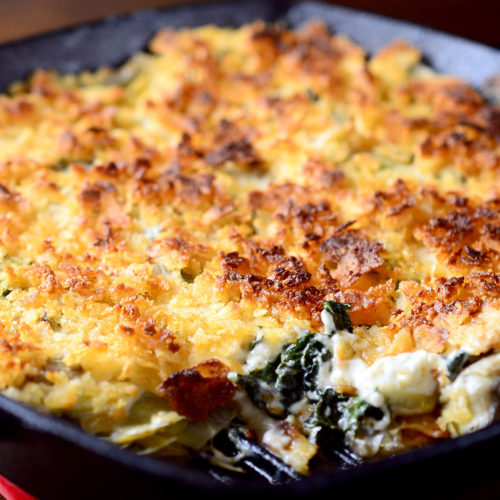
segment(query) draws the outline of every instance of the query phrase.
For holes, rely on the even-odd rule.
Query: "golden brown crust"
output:
[[[500,199],[492,199],[478,206],[473,206],[466,197],[452,195],[449,204],[455,206],[442,216],[430,218],[428,223],[420,229],[422,240],[426,245],[438,251],[440,256],[447,259],[447,263],[453,266],[479,269],[498,270],[498,253],[500,249],[498,244]]]
[[[477,92],[458,79],[437,75],[421,64],[419,51],[400,40],[368,58],[361,48],[316,23],[295,31],[258,22],[234,31],[208,27],[159,33],[151,43],[152,54],[141,54],[123,68],[67,77],[41,70],[0,98],[0,282],[3,294],[0,315],[0,386],[35,404],[96,425],[107,432],[124,421],[139,392],[165,393],[176,410],[195,419],[203,419],[234,395],[225,370],[242,371],[249,344],[259,335],[273,348],[294,340],[302,329],[322,331],[321,313],[325,299],[349,304],[357,340],[349,353],[370,363],[383,356],[418,350],[442,354],[463,347],[478,355],[500,347],[500,337],[492,326],[499,305],[500,199],[497,178],[500,165],[500,108],[485,104]],[[408,443],[442,437],[423,416],[421,421],[406,422]],[[113,397],[104,403],[83,390],[82,373],[89,376],[96,391]],[[206,360],[214,358],[218,373],[204,373]],[[181,395],[183,387],[193,396],[191,401]]]

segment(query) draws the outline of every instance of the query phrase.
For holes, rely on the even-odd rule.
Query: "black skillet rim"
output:
[[[228,485],[216,481],[209,475],[201,471],[172,462],[151,457],[141,457],[87,433],[75,425],[58,417],[42,414],[27,406],[0,395],[0,410],[5,418],[11,419],[30,431],[48,434],[58,439],[71,443],[77,448],[82,448],[129,468],[170,481],[206,489],[230,492],[253,491],[272,491],[297,494],[320,490],[339,484],[346,483],[384,471],[422,462],[427,459],[445,456],[457,451],[466,449],[489,440],[500,437],[500,421],[486,428],[461,437],[440,442],[427,447],[373,462],[366,463],[352,469],[313,476],[290,485],[268,486],[251,485],[244,481],[238,482]],[[321,9],[340,12],[353,17],[361,15],[375,23],[388,22],[398,27],[404,37],[405,30],[417,29],[431,39],[436,36],[483,50],[500,55],[494,49],[428,28],[374,14],[362,12],[354,9],[316,2],[285,1],[264,2],[260,1],[256,4],[270,3],[277,15],[286,14],[295,6],[314,5]],[[92,29],[117,23],[125,23],[128,19],[146,12],[166,11],[170,12],[188,10],[196,14],[196,10],[212,5],[229,8],[227,2],[217,2],[211,5],[206,3],[136,11],[91,22],[13,42],[0,46],[0,55],[8,50],[40,43],[55,43],[55,40],[70,36],[79,30],[86,28]]]

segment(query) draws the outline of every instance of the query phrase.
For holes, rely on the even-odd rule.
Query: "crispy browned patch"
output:
[[[414,99],[418,99],[432,104],[435,113],[450,112],[458,115],[474,113],[483,103],[481,96],[468,85],[460,80],[450,78],[441,80],[426,80],[420,79],[412,82],[402,89],[401,92],[410,94]]]
[[[198,421],[205,421],[215,409],[227,405],[232,399],[236,392],[236,387],[226,378],[229,371],[225,365],[216,359],[212,359],[186,370],[182,370],[171,375],[158,387],[158,391],[167,398],[173,409],[182,415]]]
[[[222,287],[232,283],[237,284],[243,298],[255,301],[265,306],[278,310],[293,312],[297,316],[309,320],[317,329],[321,324],[320,316],[326,292],[313,286],[300,286],[309,281],[309,273],[300,271],[279,273],[275,274],[274,279],[254,274],[242,274],[233,271],[229,271],[217,280]]]
[[[394,184],[390,190],[384,191],[376,191],[373,196],[373,201],[374,209],[377,210],[387,206],[386,213],[388,217],[398,216],[407,210],[415,206],[417,202],[417,198],[408,188],[404,181],[398,179]]]
[[[336,63],[341,57],[341,52],[335,45],[333,40],[328,30],[324,24],[320,22],[310,23],[297,33],[295,43],[289,52],[290,58],[296,62],[297,66],[303,71],[307,73],[316,74],[330,78],[333,78],[335,74],[334,70]]]
[[[338,266],[334,272],[333,276],[346,285],[354,282],[362,275],[380,268],[385,261],[378,255],[383,249],[382,243],[370,241],[356,230],[346,230],[335,236],[330,237],[323,241],[319,248],[326,258]]]
[[[466,173],[478,173],[482,170],[496,170],[500,168],[500,161],[499,144],[488,135],[470,126],[466,128],[463,126],[456,129],[447,130],[437,134],[430,135],[421,145],[421,152],[424,157],[435,157],[439,158],[442,164],[451,163]]]
[[[316,188],[325,189],[330,189],[338,187],[344,184],[345,178],[344,172],[333,165],[329,165],[317,158],[310,158],[306,163],[303,168],[304,175],[307,177],[308,184]]]
[[[254,210],[257,209],[272,211],[281,205],[283,205],[290,200],[294,200],[295,203],[305,203],[311,197],[312,193],[311,188],[288,182],[283,184],[277,185],[270,184],[265,191],[251,191],[248,196],[248,202],[250,209]]]
[[[464,197],[453,195],[448,200],[448,204],[457,207],[450,210],[442,216],[435,216],[430,218],[428,223],[421,227],[418,233],[421,237],[424,244],[434,249],[451,265],[459,267],[471,267],[496,270],[498,265],[500,247],[499,242],[500,227],[499,210],[500,202],[496,198],[478,206],[474,206]]]
[[[304,235],[313,234],[323,237],[329,228],[333,228],[338,223],[338,215],[331,211],[330,203],[325,200],[314,202],[313,188],[290,183],[279,185],[272,185],[263,191],[253,191],[249,193],[248,203],[251,210],[263,210],[272,213],[273,218],[286,227],[292,225]]]
[[[274,215],[281,223],[288,224],[292,221],[299,226],[305,231],[312,232],[316,229],[333,224],[337,221],[337,216],[330,211],[330,206],[328,202],[320,202],[316,204],[312,203],[306,203],[303,205],[298,205],[293,199],[286,202],[275,211]]]
[[[220,165],[228,161],[232,161],[239,164],[251,166],[259,164],[260,160],[251,143],[247,138],[242,138],[237,140],[227,142],[222,146],[208,153],[204,158],[209,165]]]
[[[228,161],[232,161],[245,166],[256,166],[260,164],[262,160],[254,148],[249,138],[233,123],[227,120],[222,120],[214,137],[215,148],[208,152],[204,157],[205,162],[214,166],[220,165]]]
[[[306,25],[300,30],[294,32],[282,29],[281,27],[256,24],[251,39],[253,47],[260,58],[262,70],[269,68],[279,57],[286,58],[298,72],[321,78],[326,83],[337,80],[336,64],[342,57],[344,47],[333,38],[323,23],[319,22],[313,22]]]
[[[168,108],[186,113],[197,113],[201,115],[207,114],[214,108],[216,101],[208,89],[200,85],[196,85],[189,82],[183,82],[172,94],[165,99],[165,103]]]
[[[23,97],[17,97],[8,102],[2,104],[2,109],[6,111],[10,117],[19,119],[25,117],[29,116],[34,110],[34,105]]]
[[[174,199],[183,204],[198,206],[206,206],[213,202],[216,194],[214,183],[215,178],[212,174],[200,172],[188,173],[183,173],[176,163],[167,168],[160,173],[157,178],[138,179],[136,183],[135,190],[139,198],[147,199],[166,200],[170,200]]]
[[[19,201],[20,197],[21,196],[17,193],[13,192],[7,188],[7,187],[2,184],[0,184],[0,203],[9,204]]]
[[[227,368],[215,359],[192,367],[208,357],[220,358],[232,371],[244,370],[238,347],[247,344],[258,326],[282,341],[298,323],[312,331],[322,331],[321,313],[325,299],[351,305],[350,315],[356,328],[351,354],[370,362],[377,357],[420,349],[439,354],[468,342],[479,354],[500,346],[488,323],[494,320],[500,301],[500,193],[495,176],[500,170],[500,108],[486,105],[472,88],[455,79],[413,71],[421,58],[417,50],[400,41],[368,59],[360,48],[317,23],[295,31],[258,23],[231,34],[213,27],[162,32],[151,45],[158,55],[142,55],[123,71],[64,77],[42,70],[0,98],[1,157],[0,166],[0,252],[3,256],[0,340],[0,387],[16,387],[23,396],[39,398],[24,382],[43,378],[44,352],[69,361],[68,373],[78,366],[99,385],[104,378],[113,388],[92,399],[83,391],[65,412],[73,419],[109,420],[108,432],[125,420],[128,406],[141,391],[152,391],[170,373],[158,389],[178,412],[200,421],[231,400],[235,390],[227,378]],[[432,417],[402,422],[408,445],[442,437]],[[116,412],[100,399],[131,383],[125,394],[117,394]],[[300,427],[279,426],[294,442]],[[239,44],[224,46],[233,35]]]
[[[204,267],[206,262],[210,260],[214,255],[213,251],[210,247],[198,243],[194,243],[186,241],[190,235],[184,235],[182,230],[178,230],[183,236],[164,238],[156,241],[147,249],[146,253],[149,258],[160,261],[164,258],[173,259],[178,263],[180,263],[183,270],[189,276],[194,277],[201,273]]]
[[[311,276],[302,260],[294,256],[287,256],[283,248],[279,246],[264,248],[250,245],[250,257],[246,258],[235,252],[221,254],[221,265],[224,271],[223,275],[218,277],[219,286],[241,296],[245,299],[255,301],[266,307],[270,307],[285,311],[292,311],[300,317],[308,318],[316,325],[320,324],[320,315],[324,298],[330,289],[320,289],[310,284]]]
[[[489,303],[493,303],[500,298],[500,279],[498,275],[491,272],[473,273],[469,276],[445,278],[437,278],[424,286],[413,282],[407,282],[401,291],[408,303],[405,313],[393,319],[398,328],[410,328],[416,347],[424,349],[430,352],[442,352],[445,348],[448,337],[453,334],[456,327],[467,323],[484,309]],[[477,347],[481,352],[490,349],[495,340],[491,339],[482,347]],[[481,336],[478,331],[478,341]]]
[[[221,253],[221,266],[225,273],[217,278],[219,286],[238,297],[254,301],[267,308],[278,311],[291,312],[298,317],[310,320],[313,328],[320,329],[322,324],[320,315],[325,300],[332,299],[353,306],[351,316],[355,324],[371,324],[377,322],[385,324],[390,316],[393,305],[391,297],[394,292],[394,284],[390,280],[385,282],[378,277],[373,283],[366,283],[363,290],[345,290],[344,285],[328,269],[323,263],[313,275],[309,270],[305,261],[294,256],[288,256],[281,245],[265,249],[248,243],[249,257],[244,257],[237,252]]]
[[[207,256],[211,254],[207,246],[197,243],[190,243],[180,237],[169,237],[156,241],[147,251],[148,255],[152,257],[159,255],[163,252],[173,251],[185,257],[200,256]]]

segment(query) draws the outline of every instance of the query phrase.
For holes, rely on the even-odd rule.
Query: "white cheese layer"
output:
[[[436,374],[445,373],[445,362],[439,355],[420,350],[414,352],[385,357],[377,360],[369,366],[361,358],[344,359],[340,356],[337,346],[350,333],[342,332],[333,337],[334,349],[334,354],[329,375],[323,373],[321,383],[337,389],[348,386],[356,390],[360,397],[373,406],[382,407],[384,403],[388,404],[393,415],[409,415],[425,413],[431,411],[437,403],[438,384],[436,380]]]

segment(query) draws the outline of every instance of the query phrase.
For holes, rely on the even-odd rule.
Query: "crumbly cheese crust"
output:
[[[500,109],[485,104],[480,95],[460,79],[436,74],[421,63],[418,49],[396,41],[368,59],[363,49],[343,36],[330,34],[319,22],[294,31],[257,23],[236,29],[206,28],[161,31],[151,42],[149,53],[136,55],[121,68],[67,76],[41,70],[0,97],[0,339],[0,388],[8,395],[71,418],[93,432],[109,435],[130,420],[131,408],[146,394],[162,395],[161,384],[172,375],[216,358],[231,371],[242,372],[251,342],[260,337],[271,350],[297,339],[303,330],[321,331],[321,308],[326,299],[349,304],[356,335],[337,343],[337,359],[360,359],[368,365],[381,358],[419,351],[444,356],[461,348],[476,356],[497,350],[500,344],[500,190]],[[450,423],[437,410],[399,418],[408,446],[419,445],[447,435]],[[305,470],[312,451],[301,446],[298,470]],[[167,404],[165,426],[179,421]],[[436,375],[437,396],[449,381]]]

